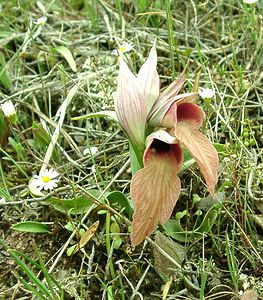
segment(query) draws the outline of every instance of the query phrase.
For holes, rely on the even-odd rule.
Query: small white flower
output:
[[[89,149],[91,154],[93,155],[97,153],[98,151],[98,147],[94,146],[93,147],[89,147],[91,148]]]
[[[6,202],[5,198],[1,198],[0,200],[0,204],[5,204]]]
[[[92,165],[91,168],[91,173],[95,173],[94,174],[96,173],[96,169],[95,165]]]
[[[215,95],[215,90],[208,88],[200,88],[198,92],[201,97],[201,98],[206,99],[212,99]]]
[[[36,24],[40,26],[44,26],[47,20],[47,17],[45,16],[44,16],[40,17],[40,18],[36,20]]]
[[[244,281],[242,285],[244,290],[246,290],[250,287],[250,283],[248,281]]]
[[[85,155],[85,156],[90,154],[91,155],[95,155],[98,151],[98,147],[94,146],[93,147],[87,148],[83,151],[83,155]]]
[[[118,49],[112,51],[112,54],[117,55],[117,56],[125,53],[130,51],[134,48],[133,44],[125,42],[123,42],[123,43],[119,45]]]
[[[51,168],[52,169],[47,169],[39,173],[39,175],[34,175],[34,183],[38,190],[41,191],[42,189],[47,190],[51,190],[58,186],[57,183],[59,182],[59,178],[57,178],[59,175],[56,171]]]
[[[12,101],[9,100],[7,101],[2,104],[1,103],[1,108],[3,112],[6,117],[11,123],[16,124],[16,120],[17,121],[15,108],[12,102]]]
[[[16,114],[15,108],[11,100],[9,100],[7,101],[2,104],[1,103],[1,108],[4,114],[7,118],[9,118]]]
[[[254,4],[258,2],[258,0],[243,0],[244,3],[249,4]]]

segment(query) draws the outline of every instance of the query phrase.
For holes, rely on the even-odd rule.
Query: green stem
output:
[[[170,61],[172,70],[172,80],[176,79],[175,78],[175,67],[174,50],[174,46],[173,27],[173,19],[171,11],[171,5],[170,0],[166,0],[165,2],[166,14],[167,23],[168,35],[170,57]]]
[[[133,176],[139,169],[143,168],[143,156],[144,150],[140,150],[130,142],[129,145],[130,154],[130,158],[132,174]]]
[[[106,247],[109,263],[109,267],[112,279],[116,278],[115,277],[115,274],[113,265],[111,257],[112,255],[111,250],[111,246],[110,229],[110,219],[111,215],[110,212],[107,212],[106,215]]]

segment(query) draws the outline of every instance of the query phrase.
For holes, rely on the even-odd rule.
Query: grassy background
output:
[[[0,8],[0,102],[11,99],[16,106],[18,118],[18,128],[13,127],[0,118],[0,195],[6,202],[0,204],[1,263],[0,299],[256,299],[263,298],[262,273],[263,196],[262,125],[263,116],[262,55],[262,3],[247,6],[241,1],[110,1],[97,0],[55,1],[12,1],[2,1]],[[198,168],[194,164],[181,173],[182,193],[170,222],[171,226],[180,222],[184,231],[180,240],[175,229],[160,228],[160,232],[142,245],[132,249],[129,242],[130,216],[127,212],[131,174],[129,167],[127,139],[116,123],[109,118],[97,118],[75,121],[70,118],[94,112],[113,109],[113,98],[118,70],[117,57],[112,54],[119,39],[134,44],[134,50],[126,54],[132,68],[136,73],[144,60],[157,35],[158,69],[163,87],[177,77],[189,59],[190,64],[185,91],[190,91],[198,70],[202,72],[200,86],[214,88],[217,96],[210,102],[199,101],[207,117],[202,130],[214,143],[221,144],[218,195],[221,201],[211,215],[206,214],[214,204],[208,195]],[[61,183],[57,191],[39,199],[30,194],[27,184],[30,178],[39,172],[53,133],[58,124],[63,102],[74,85],[78,87],[66,108],[62,129],[49,164],[60,173]],[[45,230],[49,233],[27,233],[15,230],[10,227],[21,221],[35,221],[34,230]],[[73,255],[67,257],[66,252],[81,240],[84,232],[91,238],[82,249]],[[204,219],[207,223],[198,237],[191,233],[201,225]],[[44,13],[48,18],[43,28],[35,23]],[[96,146],[99,150],[94,154],[83,154],[84,150]],[[65,205],[65,199],[72,199],[74,212]],[[108,192],[122,191],[118,194],[108,197]],[[69,65],[69,55],[65,48],[73,54]]]

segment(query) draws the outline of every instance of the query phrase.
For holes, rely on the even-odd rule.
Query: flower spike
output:
[[[203,111],[196,103],[198,96],[197,88],[199,80],[198,74],[193,91],[189,93],[179,94],[184,84],[188,64],[178,79],[172,83],[160,94],[160,81],[156,69],[157,62],[156,39],[151,49],[149,56],[141,68],[137,76],[132,73],[121,56],[120,61],[120,68],[117,87],[117,94],[115,100],[115,107],[117,118],[128,136],[136,157],[137,161],[142,168],[137,171],[131,180],[131,197],[134,203],[134,211],[131,238],[132,245],[136,245],[143,241],[146,236],[150,234],[161,224],[165,224],[171,215],[180,193],[181,182],[178,176],[183,160],[182,145],[188,150],[196,161],[205,179],[209,192],[213,194],[217,183],[218,155],[213,145],[206,136],[199,131],[203,121],[204,115]],[[132,154],[130,161],[135,162]]]

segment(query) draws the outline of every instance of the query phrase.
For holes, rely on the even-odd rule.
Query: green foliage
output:
[[[221,195],[219,194],[214,197],[216,198],[220,198],[220,202],[214,203],[213,197],[209,197],[209,204],[207,198],[201,199],[198,203],[200,207],[204,201],[203,207],[207,211],[204,216],[202,216],[201,220],[201,224],[192,230],[184,230],[180,221],[184,216],[189,215],[189,213],[186,209],[182,212],[178,212],[175,219],[170,219],[164,226],[165,233],[169,236],[179,241],[184,242],[192,242],[199,239],[202,239],[205,234],[209,234],[220,212],[220,207],[223,200]],[[198,219],[200,220],[200,215],[202,215],[201,209],[196,214]]]
[[[49,274],[46,268],[42,258],[38,250],[36,248],[36,252],[38,257],[38,262],[27,256],[21,252],[13,249],[9,249],[8,251],[13,259],[20,268],[23,274],[23,276],[16,274],[17,277],[28,291],[32,293],[37,299],[44,300],[52,299],[57,300],[64,300],[64,292],[61,288],[57,281],[53,277],[53,276]],[[42,272],[47,283],[43,283],[39,278],[35,271],[31,269],[37,270]],[[24,278],[25,274],[29,278],[29,282]]]
[[[89,190],[88,192],[91,197],[86,194],[85,196],[81,196],[71,199],[61,199],[56,197],[52,197],[48,198],[45,202],[53,207],[58,211],[72,215],[82,214],[86,212],[93,204],[92,197],[96,199],[100,196],[100,191],[96,190]],[[110,204],[118,204],[120,208],[122,208],[125,214],[130,218],[132,214],[133,210],[129,201],[123,193],[119,191],[113,191],[115,192],[106,193],[106,197]],[[100,203],[103,205],[103,202]]]
[[[71,214],[82,214],[86,212],[92,205],[93,204],[92,200],[85,196],[82,196],[71,199],[62,199],[54,197],[49,198],[46,202],[48,204],[55,208],[57,210],[64,213]]]
[[[51,137],[50,136],[46,131],[41,124],[34,122],[33,121],[32,127],[32,131],[35,142],[39,144],[43,147],[47,147],[51,141]]]
[[[28,221],[22,221],[24,222],[20,222],[13,225],[12,226],[11,228],[14,230],[23,232],[36,233],[49,233],[49,229],[48,225],[45,224],[40,222]]]
[[[0,82],[3,86],[5,88],[8,90],[10,90],[12,86],[10,77],[9,76],[7,71],[7,67],[3,53],[0,52]]]

